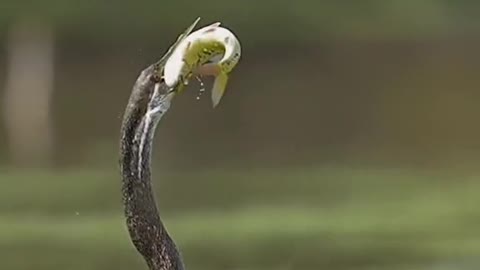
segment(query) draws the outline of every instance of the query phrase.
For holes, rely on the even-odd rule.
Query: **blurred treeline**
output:
[[[107,1],[85,2],[69,0],[63,1],[46,0],[27,4],[19,1],[5,0],[2,4],[0,25],[4,30],[13,21],[21,17],[39,18],[52,23],[62,36],[83,36],[109,39],[113,37],[129,39],[135,37],[158,38],[157,35],[169,35],[178,33],[178,28],[182,28],[188,20],[200,16],[207,21],[219,20],[234,28],[242,36],[249,36],[242,41],[247,44],[256,44],[259,40],[270,42],[274,37],[283,41],[291,40],[296,42],[321,40],[326,35],[349,37],[371,35],[387,36],[410,35],[422,36],[442,33],[453,30],[478,30],[478,13],[479,5],[476,1],[460,0],[456,1],[440,0],[408,1],[390,0],[385,1],[369,0],[360,2],[351,0],[343,1],[289,1],[285,0],[271,1],[221,1],[217,0],[195,1],[186,0],[178,1],[162,1],[146,0],[138,2],[134,1]]]
[[[474,160],[479,153],[480,128],[474,124],[480,111],[476,101],[480,98],[479,86],[480,4],[475,1],[144,1],[104,1],[90,2],[68,1],[42,1],[27,5],[16,1],[3,1],[0,13],[0,41],[5,45],[18,23],[47,29],[53,44],[53,79],[49,102],[50,132],[43,132],[52,138],[51,157],[57,165],[77,165],[92,161],[92,155],[111,166],[116,157],[115,151],[120,120],[131,86],[140,70],[160,57],[180,32],[198,16],[202,17],[201,26],[218,20],[235,31],[243,45],[243,59],[234,75],[223,105],[213,112],[206,97],[196,102],[196,86],[179,98],[170,114],[164,121],[161,136],[166,141],[160,154],[168,155],[167,164],[185,167],[189,165],[218,166],[220,155],[224,166],[235,163],[250,166],[267,166],[305,164],[323,162],[381,162],[421,165],[456,164]],[[2,139],[2,158],[14,151],[8,141]],[[2,64],[1,84],[9,66]],[[0,53],[0,59],[8,59],[9,49]],[[34,89],[27,97],[33,100],[36,94]],[[37,155],[35,159],[44,161],[44,155]],[[31,135],[36,129],[28,129]]]

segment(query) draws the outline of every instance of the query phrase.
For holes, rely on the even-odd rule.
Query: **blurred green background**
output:
[[[0,14],[0,269],[148,269],[130,242],[122,217],[118,152],[120,122],[133,82],[143,68],[157,60],[195,18],[201,16],[200,26],[219,21],[236,33],[242,43],[242,57],[220,106],[212,110],[208,91],[197,101],[199,85],[193,82],[187,91],[177,98],[158,129],[153,158],[154,183],[164,222],[181,249],[187,269],[278,270],[303,269],[361,270],[480,269],[480,213],[479,208],[480,112],[480,2],[435,0],[337,1],[213,1],[40,1],[33,3],[2,0]]]

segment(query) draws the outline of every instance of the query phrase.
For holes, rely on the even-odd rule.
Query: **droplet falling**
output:
[[[201,95],[202,95],[204,91],[205,93],[205,87],[204,83],[200,77],[199,76],[195,76],[195,77],[199,83],[200,85],[199,93],[198,94],[196,98],[198,100],[200,100]]]

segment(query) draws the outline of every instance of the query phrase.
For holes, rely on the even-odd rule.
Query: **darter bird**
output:
[[[151,161],[152,143],[156,127],[161,118],[168,110],[175,95],[183,90],[192,76],[215,76],[212,92],[213,107],[217,106],[225,90],[229,75],[239,61],[241,53],[240,43],[237,38],[232,32],[216,23],[210,25],[191,33],[199,20],[198,18],[177,40],[159,61],[149,66],[141,72],[135,83],[123,117],[121,131],[120,168],[123,182],[122,191],[123,195],[124,211],[127,227],[133,244],[142,256],[151,270],[183,270],[184,266],[181,256],[173,240],[167,231],[159,215],[151,183]]]

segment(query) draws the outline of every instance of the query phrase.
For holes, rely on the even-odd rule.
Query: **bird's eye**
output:
[[[151,75],[150,80],[155,83],[159,83],[164,82],[164,78],[163,74],[161,77],[158,73],[154,73],[156,74]]]

